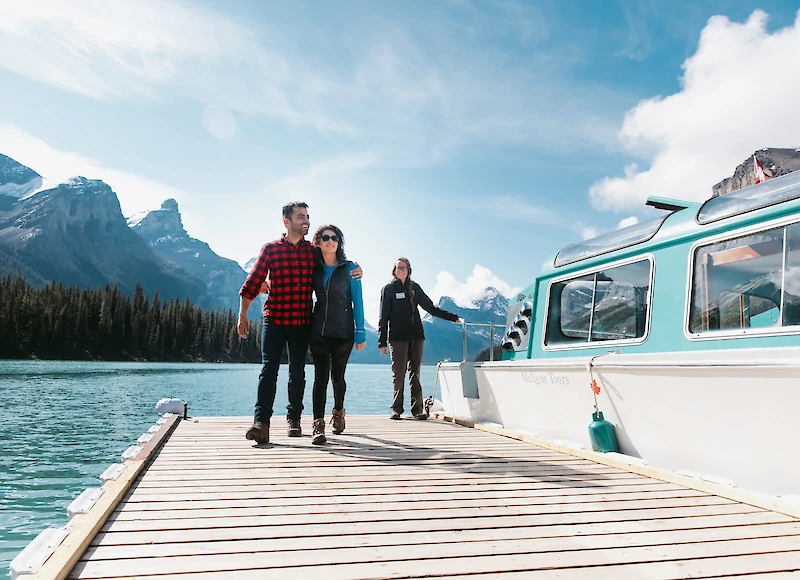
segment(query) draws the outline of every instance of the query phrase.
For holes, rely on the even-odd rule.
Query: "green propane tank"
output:
[[[598,411],[592,414],[593,420],[589,427],[590,438],[593,450],[604,453],[611,452],[617,452],[618,448],[613,424],[605,420],[601,411]]]

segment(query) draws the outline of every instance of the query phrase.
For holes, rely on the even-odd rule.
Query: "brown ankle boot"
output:
[[[259,444],[269,443],[269,422],[264,422],[256,421],[248,430],[245,436],[247,440],[252,440]]]
[[[292,437],[299,437],[302,435],[302,431],[300,422],[300,418],[293,418],[287,417],[287,436]]]
[[[313,420],[312,440],[312,444],[319,445],[326,443],[327,440],[325,434],[325,422],[323,418]]]
[[[344,407],[340,410],[333,409],[331,421],[333,434],[337,435],[342,433],[345,429],[345,412]]]

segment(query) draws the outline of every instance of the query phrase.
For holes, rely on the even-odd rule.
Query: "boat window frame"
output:
[[[600,349],[610,346],[624,346],[641,344],[647,340],[651,331],[654,283],[655,279],[656,261],[653,253],[648,252],[623,259],[593,266],[551,279],[547,285],[544,314],[542,319],[541,348],[546,352],[575,350]],[[599,273],[603,271],[644,261],[650,262],[650,273],[648,286],[646,315],[644,332],[641,338],[610,340],[580,343],[567,343],[559,345],[547,345],[546,340],[552,290],[552,286],[565,281]]]
[[[660,218],[656,218],[642,224],[654,223],[660,220],[658,224],[650,234],[645,237],[631,241],[625,244],[604,248],[594,253],[590,253],[574,259],[565,262],[559,263],[559,257],[566,249],[580,244],[576,242],[563,247],[559,251],[553,259],[553,267],[557,269],[610,253],[634,247],[652,240],[659,232],[668,218],[676,212],[670,212]],[[614,230],[596,237],[617,233],[621,230]]]
[[[793,225],[800,225],[800,218],[795,214],[720,233],[697,240],[690,247],[687,263],[687,283],[685,291],[685,302],[683,328],[684,334],[687,339],[694,342],[721,340],[741,339],[793,335],[800,334],[800,325],[759,328],[752,328],[705,331],[698,333],[691,333],[690,328],[691,303],[694,279],[696,251],[699,247],[706,246],[759,234],[779,228],[787,228]],[[779,315],[783,316],[783,307]],[[782,287],[781,292],[783,296],[784,289]]]

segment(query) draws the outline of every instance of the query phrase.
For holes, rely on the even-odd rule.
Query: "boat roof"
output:
[[[794,213],[800,213],[800,171],[717,197],[711,198],[702,204],[657,198],[649,205],[675,209],[662,217],[603,234],[594,238],[566,246],[559,251],[554,258],[543,265],[540,277],[547,277],[585,268],[653,250],[664,245],[670,245],[682,240],[707,236]]]

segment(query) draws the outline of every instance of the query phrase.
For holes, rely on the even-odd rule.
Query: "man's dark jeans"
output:
[[[284,346],[288,344],[289,371],[287,416],[294,419],[299,419],[303,408],[303,398],[305,386],[305,364],[311,325],[290,326],[273,324],[264,316],[262,328],[262,358],[263,366],[259,377],[257,401],[255,406],[254,421],[268,422],[273,414],[273,408],[276,392],[280,359]]]

